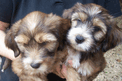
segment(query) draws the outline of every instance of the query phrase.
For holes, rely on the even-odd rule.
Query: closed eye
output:
[[[50,52],[47,48],[46,50],[46,55],[51,57],[52,56],[53,57],[55,53],[55,49],[51,51]]]
[[[47,54],[52,57],[53,57],[55,53],[53,52],[55,51],[48,51],[48,53]]]
[[[45,46],[47,43],[47,42],[43,42],[38,44],[41,46]]]

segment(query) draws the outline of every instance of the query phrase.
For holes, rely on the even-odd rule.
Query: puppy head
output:
[[[41,12],[36,11],[29,14],[21,20],[14,24],[10,30],[7,34],[6,36],[6,40],[5,42],[7,47],[11,48],[15,52],[15,56],[18,56],[20,51],[22,57],[22,61],[24,65],[25,69],[31,70],[36,72],[45,71],[54,63],[55,59],[55,57],[57,49],[61,49],[58,47],[63,44],[62,42],[64,39],[64,33],[65,35],[69,26],[70,28],[69,24],[66,24],[70,21],[69,20],[61,18],[61,17],[51,14],[45,14]]]
[[[72,23],[71,28],[68,33],[67,35],[67,39],[70,45],[75,49],[82,52],[91,52],[93,53],[102,49],[104,52],[114,47],[120,43],[121,43],[122,39],[122,34],[121,29],[120,29],[117,27],[115,21],[114,23],[114,18],[110,15],[109,15],[107,10],[100,6],[92,3],[90,4],[82,5],[84,4],[77,3],[75,6],[70,9],[64,11],[63,17],[71,20]]]

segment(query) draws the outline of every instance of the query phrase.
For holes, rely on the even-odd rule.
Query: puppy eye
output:
[[[43,42],[39,44],[42,46],[46,45],[46,42]]]
[[[81,19],[77,19],[77,22],[82,22]]]
[[[49,52],[51,51],[45,50],[48,52],[41,57],[45,58],[50,57],[54,57],[54,52]]]
[[[54,55],[54,51],[51,51],[47,50],[47,55],[51,57],[55,56]]]
[[[46,42],[43,42],[42,45],[46,45]]]
[[[81,19],[73,19],[73,21],[82,22]]]
[[[94,28],[94,32],[97,32],[101,30],[100,27],[95,26]]]

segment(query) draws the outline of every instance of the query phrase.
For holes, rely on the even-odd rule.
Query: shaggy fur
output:
[[[46,77],[48,73],[55,69],[56,65],[56,60],[60,59],[58,58],[57,57],[57,51],[59,51],[63,50],[63,48],[65,40],[66,33],[70,26],[70,22],[68,19],[64,19],[58,16],[52,14],[47,14],[37,11],[35,11],[30,13],[22,19],[16,22],[11,28],[8,32],[5,38],[5,43],[7,47],[13,50],[15,55],[18,58],[12,62],[12,68],[15,74],[19,77],[20,81],[47,81]]]
[[[68,50],[68,54],[66,62],[66,64],[68,64],[68,60],[72,60],[73,64],[73,68],[79,73],[80,79],[74,81],[92,81],[98,74],[100,72],[105,68],[106,62],[104,57],[104,53],[110,49],[114,48],[116,46],[122,42],[122,29],[118,28],[115,21],[114,20],[113,16],[109,15],[107,10],[100,6],[92,3],[88,4],[84,4],[78,3],[77,4],[72,7],[72,8],[65,10],[63,14],[63,18],[65,18],[71,20],[71,28],[68,32],[67,34]],[[69,78],[75,77],[75,73],[73,77],[73,75]]]

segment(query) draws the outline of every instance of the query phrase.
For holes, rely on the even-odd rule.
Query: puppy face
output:
[[[6,46],[10,48],[15,52],[15,56],[18,56],[20,52],[22,58],[21,58],[24,69],[26,69],[26,71],[28,71],[32,73],[45,72],[51,68],[51,64],[52,66],[55,60],[55,56],[58,48],[59,51],[60,49],[60,45],[64,46],[62,44],[63,40],[64,33],[65,35],[67,31],[69,26],[68,25],[70,24],[66,24],[70,21],[65,19],[64,19],[58,16],[51,14],[45,14],[41,12],[36,11],[29,14],[21,20],[20,20],[16,23],[15,23],[7,34],[5,44],[6,42]]]
[[[64,11],[63,17],[66,18],[71,19],[72,24],[67,36],[67,39],[70,45],[75,49],[82,52],[95,52],[100,50],[101,49],[105,51],[106,51],[111,48],[117,45],[121,41],[122,37],[121,35],[122,35],[121,31],[116,25],[113,20],[113,18],[112,16],[108,14],[107,10],[100,6],[95,4],[89,4],[83,5],[79,3],[78,2],[75,6],[70,9]],[[111,40],[113,41],[110,41]]]
[[[34,70],[36,72],[38,72],[38,70],[42,72],[43,72],[47,71],[48,67],[48,65],[53,64],[55,58],[54,58],[57,48],[58,44],[57,39],[53,34],[49,33],[42,33],[42,32],[34,36],[34,38],[29,39],[31,38],[29,38],[25,35],[21,34],[15,37],[14,41],[15,39],[15,43],[16,42],[21,54],[22,54],[22,59],[23,65],[25,69],[29,69],[33,71]]]

